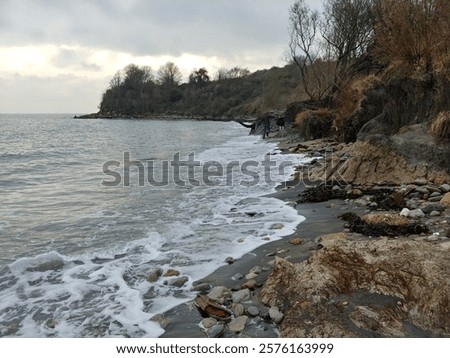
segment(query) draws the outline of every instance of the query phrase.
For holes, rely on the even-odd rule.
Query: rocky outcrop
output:
[[[448,283],[450,279],[450,242],[443,242],[438,244],[404,239],[400,240],[353,240],[341,233],[320,241],[324,247],[308,260],[299,264],[292,264],[282,259],[277,259],[274,270],[262,289],[261,298],[264,303],[270,306],[280,307],[284,314],[284,319],[281,323],[280,328],[282,337],[450,337],[450,289]]]
[[[428,181],[438,183],[450,182],[450,174],[449,170],[450,166],[445,167],[447,161],[450,160],[450,154],[445,156],[447,149],[444,145],[440,151],[438,145],[435,146],[436,150],[429,148],[422,148],[422,154],[420,159],[418,152],[414,160],[405,156],[399,152],[391,145],[389,140],[384,142],[376,141],[359,141],[353,144],[347,146],[343,149],[334,153],[330,153],[326,156],[324,164],[310,170],[310,178],[318,180],[334,180],[340,182],[344,182],[358,184],[363,184],[385,182],[400,184],[405,183],[412,183],[419,178],[423,178]],[[433,156],[435,160],[427,162],[428,156]],[[438,166],[432,162],[443,162],[443,166]],[[403,150],[407,151],[409,146],[404,144]],[[415,152],[411,150],[410,157]],[[424,141],[427,135],[423,135]]]

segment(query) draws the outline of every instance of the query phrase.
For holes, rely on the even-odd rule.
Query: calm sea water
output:
[[[49,337],[157,337],[164,332],[150,318],[192,298],[191,284],[220,267],[228,256],[239,257],[264,243],[263,238],[268,236],[275,240],[292,232],[304,218],[282,202],[264,195],[274,190],[275,184],[289,177],[292,169],[278,163],[283,162],[300,163],[304,158],[292,155],[275,155],[271,157],[283,170],[272,170],[268,181],[262,164],[267,153],[278,154],[275,145],[247,135],[247,130],[234,123],[109,120],[91,120],[73,119],[68,115],[0,115],[0,336]],[[181,288],[171,285],[170,279],[162,278],[152,283],[146,279],[153,270],[175,268],[187,281]],[[130,165],[130,185],[103,185],[128,175],[123,153],[129,153],[130,161],[139,161],[146,169],[140,173],[137,165]],[[184,185],[173,181],[177,176],[172,165],[177,152],[183,161],[199,164],[179,173]],[[157,186],[147,183],[149,166],[154,179],[169,178],[167,185]],[[115,174],[104,174],[104,162]],[[273,226],[280,223],[285,226],[276,231]],[[205,172],[210,174],[208,182],[204,180]],[[144,178],[144,185],[139,185],[139,178]],[[244,172],[238,168],[245,162]],[[247,212],[257,213],[252,218]]]

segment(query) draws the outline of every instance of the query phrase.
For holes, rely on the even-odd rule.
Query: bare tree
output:
[[[367,51],[368,46],[372,43],[374,36],[374,29],[376,18],[375,6],[376,0],[326,0],[324,7],[324,19],[322,23],[322,36],[329,47],[332,57],[336,62],[336,69],[334,81],[336,86],[338,86],[347,79],[349,69],[355,62],[359,58]]]
[[[312,87],[311,80],[311,75],[317,79],[317,74],[314,68],[314,64],[319,54],[318,39],[318,34],[320,18],[318,11],[312,11],[304,0],[299,0],[290,7],[289,21],[290,29],[289,55],[300,70],[302,77],[302,81],[305,92],[310,98],[321,97],[320,89],[318,94]],[[320,82],[317,87],[321,87]]]
[[[158,73],[158,82],[160,85],[167,86],[177,86],[181,83],[182,79],[182,74],[179,68],[172,62],[167,62],[167,63],[159,68]]]
[[[358,58],[366,51],[374,36],[374,26],[376,18],[375,5],[379,0],[325,0],[324,9],[322,16],[316,11],[311,10],[305,0],[297,0],[290,9],[290,32],[289,55],[292,61],[297,64],[301,72],[303,85],[306,94],[311,98],[321,99],[341,86],[347,77],[349,69]]]

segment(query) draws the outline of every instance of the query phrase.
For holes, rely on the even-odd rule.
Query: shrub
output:
[[[326,109],[320,109],[316,110],[308,110],[298,113],[295,120],[295,123],[299,130],[301,135],[304,140],[311,140],[328,137],[333,134],[332,129],[333,122],[334,118],[334,114]]]

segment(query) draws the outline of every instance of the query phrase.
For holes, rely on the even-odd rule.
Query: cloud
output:
[[[179,56],[184,53],[193,53],[206,56],[228,56],[228,54],[263,47],[283,46],[287,39],[286,24],[290,0],[217,0],[213,1],[207,0],[159,0],[145,1],[69,0],[65,1],[51,0],[6,0],[1,7],[3,24],[1,44],[8,45],[53,44],[105,48],[117,51],[129,52],[135,55],[166,55]]]
[[[213,74],[218,68],[239,66],[255,70],[284,64],[284,54],[288,41],[288,10],[295,0],[87,0],[0,0],[0,76],[12,90],[5,90],[5,85],[0,91],[0,111],[11,110],[19,111],[31,108],[31,104],[35,105],[35,111],[54,111],[66,108],[65,112],[73,112],[78,104],[81,111],[93,107],[92,102],[98,104],[100,95],[115,72],[131,63],[150,66],[155,70],[167,61],[175,62],[187,76],[194,68],[205,67]],[[308,0],[312,4],[318,4],[313,0]],[[16,108],[8,103],[16,103]]]

